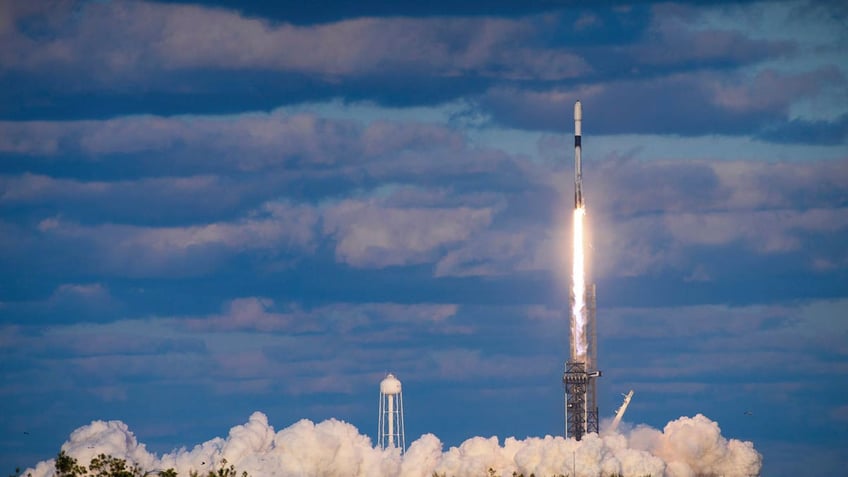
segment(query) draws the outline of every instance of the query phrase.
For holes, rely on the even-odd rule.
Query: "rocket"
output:
[[[575,158],[575,201],[574,205],[575,209],[584,207],[582,187],[582,175],[581,152],[581,134],[582,112],[582,107],[579,100],[575,103],[574,110],[574,136]]]

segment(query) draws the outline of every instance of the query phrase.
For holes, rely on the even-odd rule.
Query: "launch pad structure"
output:
[[[585,361],[567,360],[562,380],[565,386],[565,436],[579,441],[587,433],[599,433],[599,413],[597,403],[597,379],[603,374],[597,368],[596,298],[596,288],[593,284],[586,288],[586,306],[587,322],[588,350]],[[574,337],[571,336],[571,345],[574,350]]]

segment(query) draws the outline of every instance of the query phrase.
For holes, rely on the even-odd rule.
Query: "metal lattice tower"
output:
[[[566,437],[572,437],[579,441],[586,432],[586,402],[588,382],[588,375],[586,372],[585,363],[577,362],[567,362],[563,379],[566,391],[566,401],[565,405],[566,419]]]
[[[597,402],[597,378],[601,376],[601,372],[597,367],[597,340],[596,317],[596,286],[593,284],[586,289],[586,297],[588,320],[588,335],[590,340],[587,367],[587,372],[589,380],[589,385],[587,389],[587,404],[586,433],[599,433],[599,418]]]
[[[601,372],[597,368],[596,296],[596,288],[594,284],[586,288],[587,322],[587,335],[589,339],[586,361],[568,361],[565,366],[563,381],[565,388],[565,436],[581,440],[586,433],[599,433],[599,414],[597,404],[597,378],[601,376]],[[574,346],[573,337],[570,345]]]

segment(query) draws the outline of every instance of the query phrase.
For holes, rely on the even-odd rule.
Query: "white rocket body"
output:
[[[582,175],[581,152],[582,107],[579,100],[575,103],[574,110],[574,133],[575,155],[575,199],[574,208],[582,208],[584,205],[582,189]]]

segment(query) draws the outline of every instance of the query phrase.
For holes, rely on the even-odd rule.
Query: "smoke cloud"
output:
[[[74,431],[61,449],[85,465],[96,455],[103,453],[137,463],[147,470],[174,468],[180,475],[187,475],[191,469],[203,472],[219,468],[224,460],[254,477],[274,476],[323,477],[430,477],[435,473],[458,477],[486,475],[490,468],[502,476],[511,476],[513,472],[544,477],[562,474],[583,477],[616,474],[627,476],[681,477],[712,476],[738,477],[759,475],[763,459],[751,443],[723,437],[717,423],[700,414],[693,417],[682,417],[667,424],[662,431],[642,425],[624,433],[591,434],[578,441],[561,437],[528,438],[521,440],[509,437],[501,443],[497,437],[474,437],[445,451],[442,442],[433,434],[425,434],[411,444],[403,456],[398,449],[381,449],[373,447],[370,439],[348,423],[332,419],[317,424],[305,419],[276,432],[263,413],[255,412],[245,424],[233,427],[226,438],[215,438],[191,449],[184,448],[159,456],[149,453],[124,423],[119,421],[95,421]],[[53,460],[41,462],[28,471],[35,477],[54,477]]]

